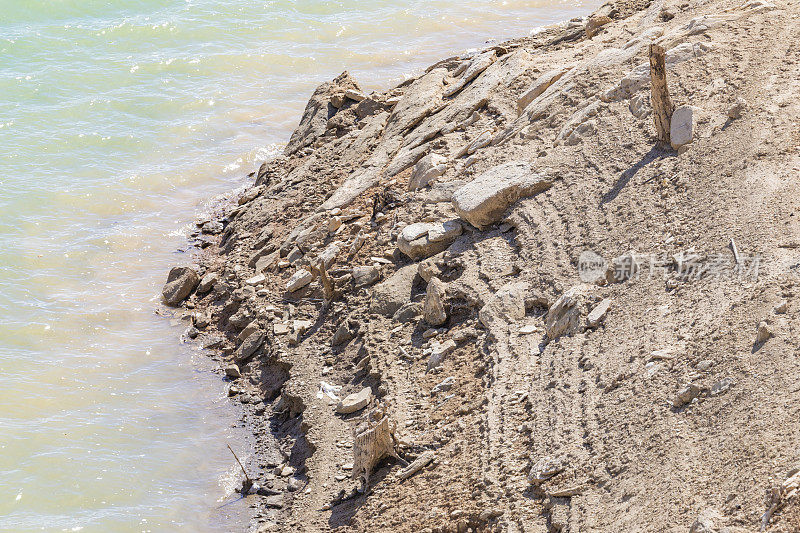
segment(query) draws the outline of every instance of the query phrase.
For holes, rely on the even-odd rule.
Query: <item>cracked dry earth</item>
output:
[[[212,220],[197,221],[198,265],[172,282],[191,336],[217,354],[234,398],[251,407],[247,418],[261,444],[249,467],[259,489],[247,498],[258,511],[251,528],[258,531],[599,532],[636,531],[800,531],[800,508],[797,503],[800,423],[797,274],[800,263],[799,187],[800,3],[782,1],[661,1],[605,4],[596,14],[467,56],[450,58],[387,92],[365,95],[347,73],[317,89],[282,157],[264,163],[239,201]],[[648,50],[651,41],[666,48],[667,81],[675,106],[690,106],[690,143],[674,147],[658,144],[652,119]],[[369,463],[366,492],[356,428],[385,415],[387,443]]]

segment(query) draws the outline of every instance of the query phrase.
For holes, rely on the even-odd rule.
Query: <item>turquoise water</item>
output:
[[[227,531],[247,514],[247,502],[230,502],[236,474],[226,443],[245,449],[247,444],[233,428],[238,414],[225,400],[225,387],[201,352],[179,342],[181,328],[152,313],[168,266],[187,261],[184,236],[191,222],[212,198],[244,183],[243,176],[286,141],[315,85],[349,68],[365,89],[382,89],[442,57],[480,46],[486,39],[522,36],[539,26],[586,13],[601,2],[459,1],[184,1],[0,0],[0,531]]]

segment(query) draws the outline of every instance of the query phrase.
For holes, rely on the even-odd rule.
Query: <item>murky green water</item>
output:
[[[152,313],[168,266],[185,261],[183,233],[207,200],[243,183],[242,177],[286,140],[314,86],[348,68],[366,89],[381,88],[446,55],[481,45],[486,39],[520,36],[539,26],[587,12],[601,2],[424,1],[71,0],[0,0],[0,531],[228,531],[247,506],[239,502],[216,508],[229,499],[236,472],[225,443],[238,441],[236,411],[224,401],[225,388],[203,355],[179,342],[180,329]]]

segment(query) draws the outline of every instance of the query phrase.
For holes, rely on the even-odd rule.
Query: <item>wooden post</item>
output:
[[[655,128],[658,139],[666,144],[670,144],[670,128],[672,115],[674,111],[674,106],[670,97],[666,79],[665,50],[662,46],[655,44],[650,44],[649,49],[650,70],[651,78],[651,98]]]

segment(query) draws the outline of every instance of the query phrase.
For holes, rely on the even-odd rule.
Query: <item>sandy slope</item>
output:
[[[589,40],[581,20],[465,58],[445,59],[419,78],[358,103],[341,95],[358,84],[346,77],[318,89],[283,157],[266,164],[238,207],[224,216],[222,236],[199,236],[209,244],[198,268],[212,289],[187,300],[202,341],[220,349],[225,363],[240,358],[243,377],[234,381],[232,394],[254,406],[265,442],[258,477],[265,496],[251,496],[263,509],[259,527],[269,531],[652,531],[757,531],[771,501],[767,491],[783,482],[799,462],[800,397],[795,286],[800,253],[797,216],[798,126],[800,4],[714,0],[606,6],[597,14],[611,19]],[[388,457],[372,472],[367,496],[353,491],[359,484],[343,466],[353,462],[353,430],[371,408],[337,415],[335,402],[319,392],[322,381],[340,387],[339,398],[369,387],[397,425],[398,454],[409,462],[432,449],[436,460],[403,482],[397,476],[403,465]],[[550,189],[512,202],[494,224],[478,229],[462,219],[451,201],[454,191],[509,160],[525,162]],[[695,141],[677,151],[656,143],[649,99],[648,44],[654,40],[668,49],[669,85],[675,104],[696,106]],[[578,273],[579,257],[588,249],[608,260],[635,251],[643,265],[632,279],[584,284]],[[443,253],[433,237],[412,243],[434,258],[413,260],[398,250],[398,237],[409,223],[461,220],[461,235],[447,238]],[[341,250],[327,270],[337,292],[333,302],[325,301],[320,278],[296,292],[286,292],[286,281],[337,241]],[[445,285],[446,323],[432,329],[421,316],[427,284],[419,274],[435,274]],[[583,294],[565,313],[575,321],[564,335],[546,334],[560,297],[573,286]],[[406,190],[419,158],[435,152],[443,174],[418,191]],[[800,531],[794,498],[783,493],[767,531]],[[674,257],[692,248],[705,272],[687,271]],[[585,329],[587,314],[606,298],[612,303],[598,325]],[[759,271],[735,273],[731,238],[745,267],[759,257]],[[375,274],[352,267],[374,265],[381,281],[356,288],[352,279]],[[520,108],[519,99],[539,82],[545,90]],[[255,354],[243,356],[241,342],[254,333]],[[430,369],[431,351],[445,351],[440,366]],[[765,342],[756,342],[760,322],[773,333]],[[476,139],[484,140],[471,156],[464,151]],[[451,376],[449,391],[432,390]],[[739,100],[739,118],[728,116]],[[650,259],[661,261],[651,275]]]

